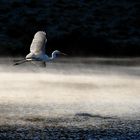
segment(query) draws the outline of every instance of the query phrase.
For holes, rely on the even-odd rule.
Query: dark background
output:
[[[19,55],[24,55],[29,52],[29,48],[34,35],[38,30],[42,30],[47,32],[47,53],[50,54],[55,48],[72,56],[140,56],[140,7],[140,1],[138,0],[86,0],[9,0],[11,1],[1,0],[0,3],[0,55],[10,55],[14,56]]]

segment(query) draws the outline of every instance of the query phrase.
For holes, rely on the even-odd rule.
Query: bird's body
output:
[[[56,59],[56,54],[61,54],[65,55],[66,54],[59,52],[61,51],[56,50],[53,52],[51,57],[50,57],[46,54],[45,53],[45,48],[47,40],[46,37],[46,33],[42,31],[39,31],[35,34],[30,47],[30,53],[27,55],[26,55],[25,59],[22,60],[15,63],[15,65],[17,65],[25,62],[34,61],[42,61],[44,64],[46,61],[53,60],[55,57]]]

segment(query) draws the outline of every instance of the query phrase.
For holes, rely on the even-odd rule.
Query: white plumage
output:
[[[45,48],[47,40],[46,35],[47,34],[43,31],[38,31],[34,36],[34,37],[30,46],[30,53],[24,58],[26,59],[18,60],[16,61],[15,65],[17,65],[21,64],[25,62],[32,61],[42,61],[44,63],[49,60],[54,60],[52,59],[56,58],[56,54],[60,54],[67,55],[63,53],[57,50],[56,50],[53,52],[51,57],[47,57],[49,56],[45,54]]]
[[[39,31],[35,34],[30,47],[30,52],[36,54],[36,55],[40,54],[44,54],[45,52],[45,46],[47,41],[46,37],[46,33],[42,31]]]

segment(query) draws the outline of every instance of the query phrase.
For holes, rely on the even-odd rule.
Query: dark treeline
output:
[[[101,56],[140,56],[140,42],[139,15],[140,11],[139,7],[140,5],[140,1],[132,0],[119,0],[115,1],[111,0],[78,0],[76,1],[70,0],[11,0],[11,1],[1,0],[0,3],[0,55],[24,55],[29,51],[29,47],[34,35],[38,30],[42,30],[47,32],[47,50],[49,55],[55,48],[67,53],[72,56],[92,56],[96,55]]]

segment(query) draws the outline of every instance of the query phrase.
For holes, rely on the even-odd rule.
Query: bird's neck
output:
[[[52,60],[52,59],[56,58],[56,53],[54,52],[52,52],[52,55],[50,59]]]

